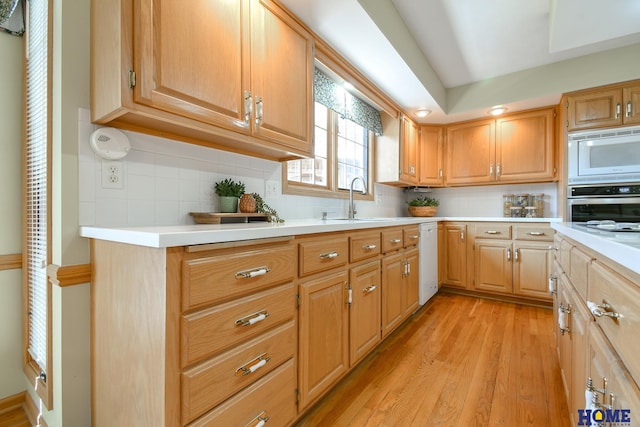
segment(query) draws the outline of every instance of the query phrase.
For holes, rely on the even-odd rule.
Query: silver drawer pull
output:
[[[496,230],[488,230],[484,232],[487,234],[494,235],[501,234],[501,232]]]
[[[535,236],[544,236],[545,234],[544,232],[540,232],[533,231],[525,233],[528,235]]]
[[[246,279],[264,275],[270,272],[272,270],[271,269],[265,266],[261,267],[260,267],[252,269],[240,271],[235,274],[236,279]]]
[[[235,374],[237,376],[242,376],[250,374],[263,367],[266,363],[270,361],[270,357],[267,356],[265,352],[251,361],[240,367],[236,369]]]
[[[377,246],[374,244],[366,244],[368,245],[363,245],[362,248],[364,250],[371,250],[376,249]]]
[[[609,317],[615,319],[619,319],[624,317],[623,315],[617,312],[613,311],[606,311],[612,309],[611,305],[603,301],[603,304],[597,304],[591,301],[587,301],[587,305],[592,314],[596,317]]]
[[[249,326],[262,321],[269,317],[269,313],[265,310],[257,312],[236,320],[235,323],[236,326]]]
[[[372,293],[377,287],[376,285],[370,285],[362,290],[365,295],[368,294]]]
[[[403,241],[400,239],[390,239],[390,243],[400,243]]]
[[[266,411],[262,411],[259,415],[246,424],[245,425],[244,427],[263,427],[270,419],[269,415],[267,417]]]
[[[408,238],[413,239],[418,239],[419,237],[419,235],[409,235]]]
[[[331,259],[335,258],[339,256],[339,253],[334,251],[331,252],[319,254],[320,258],[325,259]]]

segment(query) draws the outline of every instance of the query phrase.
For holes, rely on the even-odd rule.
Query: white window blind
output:
[[[27,5],[26,60],[26,98],[25,193],[26,272],[28,295],[28,354],[38,366],[41,373],[46,374],[48,355],[48,291],[47,266],[49,262],[49,212],[48,208],[49,188],[49,156],[50,124],[49,101],[49,45],[49,7],[48,0],[28,0]]]

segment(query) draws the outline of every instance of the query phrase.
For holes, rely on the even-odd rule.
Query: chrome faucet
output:
[[[349,189],[349,202],[348,219],[354,219],[357,212],[355,209],[355,205],[353,199],[353,190],[354,184],[357,180],[361,181],[364,188],[361,194],[367,194],[367,187],[364,178],[360,176],[357,176],[352,179]]]

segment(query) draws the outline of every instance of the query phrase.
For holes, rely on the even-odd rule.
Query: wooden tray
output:
[[[256,221],[267,221],[267,215],[262,213],[227,213],[205,212],[190,212],[190,214],[193,218],[195,223],[200,224],[212,224],[235,223],[244,223]]]

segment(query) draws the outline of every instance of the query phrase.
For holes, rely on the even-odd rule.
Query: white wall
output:
[[[330,217],[347,216],[347,199],[294,196],[281,194],[282,178],[282,163],[270,161],[150,136],[133,132],[125,132],[133,148],[120,162],[124,175],[123,189],[109,189],[102,186],[102,160],[92,150],[89,144],[90,136],[96,126],[89,122],[89,110],[80,109],[78,114],[79,190],[79,225],[116,226],[132,226],[194,224],[189,212],[217,212],[219,201],[213,190],[214,183],[227,177],[245,183],[247,192],[256,192],[286,220],[320,218],[323,211],[331,212]],[[375,201],[355,201],[359,217],[384,216],[407,216],[402,190],[391,186],[375,185]],[[273,182],[278,190],[274,193],[266,193],[266,181]]]
[[[0,218],[0,255],[21,254],[22,241],[21,224],[21,172],[22,156],[21,152],[22,112],[22,63],[23,39],[0,31],[0,153]],[[0,271],[0,399],[25,390],[26,386],[22,370],[22,302],[21,269]]]

